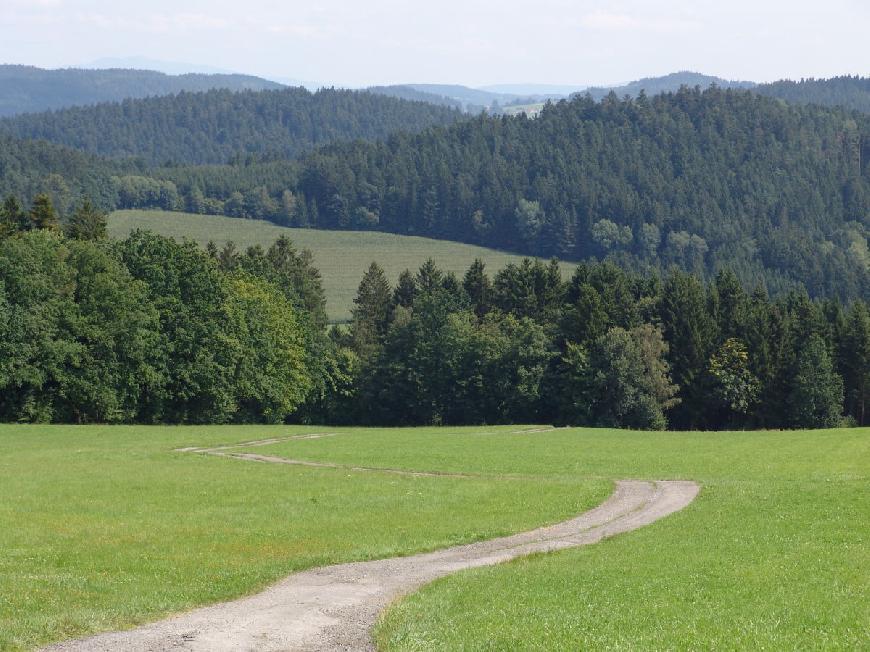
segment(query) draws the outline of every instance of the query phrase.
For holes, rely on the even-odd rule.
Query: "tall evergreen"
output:
[[[794,427],[813,428],[836,427],[841,420],[843,399],[843,380],[836,372],[825,342],[820,336],[813,334],[809,339],[801,343],[797,352],[796,368],[788,399],[791,423]]]
[[[665,338],[669,345],[672,377],[680,389],[681,404],[674,409],[673,422],[676,427],[687,429],[707,426],[705,398],[709,388],[708,361],[713,350],[715,330],[715,324],[708,310],[704,287],[696,277],[675,270],[666,280],[663,287],[660,309]]]
[[[70,217],[65,229],[67,236],[73,239],[95,241],[105,239],[107,235],[107,218],[105,213],[95,208],[90,200],[86,198]]]
[[[50,197],[46,194],[39,194],[34,199],[29,214],[32,226],[35,229],[55,231],[59,229],[59,224],[58,217],[53,205]]]
[[[361,281],[354,302],[355,306],[352,310],[351,330],[355,349],[360,356],[365,359],[369,357],[383,344],[390,321],[392,306],[392,289],[383,270],[376,262],[372,262]]]

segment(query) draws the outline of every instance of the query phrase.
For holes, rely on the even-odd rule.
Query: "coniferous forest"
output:
[[[250,120],[245,108],[271,116],[296,90],[235,95],[238,114],[216,103],[224,90],[29,116],[4,124],[7,130],[32,123],[34,129],[18,135],[68,134],[59,139],[96,151],[135,155],[140,158],[97,158],[51,143],[0,136],[0,191],[29,199],[41,192],[49,193],[62,216],[85,194],[103,209],[151,207],[267,219],[286,225],[336,229],[368,229],[449,239],[541,256],[574,260],[607,259],[629,271],[664,271],[673,265],[711,280],[720,269],[731,269],[745,286],[761,282],[773,297],[804,287],[812,297],[865,298],[870,292],[867,242],[870,208],[870,122],[866,116],[837,108],[791,105],[743,90],[683,89],[678,92],[620,100],[612,95],[598,103],[584,96],[550,105],[536,118],[479,116],[465,119],[450,109],[360,93],[329,91],[304,95],[304,103],[325,112],[306,124],[320,124],[334,114],[335,131],[307,132],[300,141],[264,116]],[[285,157],[333,137],[376,138],[389,130],[395,132],[375,142],[341,141],[291,159]],[[152,167],[163,156],[224,162],[218,165]],[[236,129],[221,131],[221,119],[236,119]],[[175,119],[178,130],[159,126]],[[129,109],[137,120],[119,119]],[[452,124],[415,131],[436,122]],[[205,112],[215,118],[198,126]],[[178,108],[198,106],[192,113]]]
[[[340,140],[384,138],[394,131],[416,132],[430,126],[451,124],[461,116],[458,110],[418,101],[410,102],[371,93],[326,88],[313,93],[300,87],[256,92],[235,92],[223,89],[103,103],[94,106],[72,107],[43,113],[25,114],[0,121],[0,131],[17,138],[48,141],[106,157],[139,159],[151,165],[222,164],[234,159],[243,161],[249,156],[268,159],[292,158],[317,146]]]

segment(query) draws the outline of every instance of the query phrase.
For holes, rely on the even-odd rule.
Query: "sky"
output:
[[[0,0],[0,63],[22,63],[51,68],[81,65],[103,58],[145,57],[158,60],[186,62],[283,80],[294,79],[347,87],[397,83],[458,83],[473,86],[508,83],[609,85],[681,70],[692,70],[731,79],[769,81],[782,78],[825,77],[841,74],[870,74],[870,0],[502,0],[498,2],[479,0],[343,0],[39,0]]]

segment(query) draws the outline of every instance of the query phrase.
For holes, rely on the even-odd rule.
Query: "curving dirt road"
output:
[[[435,579],[460,570],[503,562],[524,555],[595,543],[608,537],[642,527],[689,505],[700,489],[696,483],[684,481],[650,481],[618,480],[615,491],[603,504],[573,519],[558,524],[510,536],[412,556],[331,566],[295,573],[258,594],[230,602],[202,608],[131,630],[101,634],[90,638],[65,642],[45,649],[57,652],[86,651],[181,651],[374,650],[370,632],[380,612],[394,600]]]

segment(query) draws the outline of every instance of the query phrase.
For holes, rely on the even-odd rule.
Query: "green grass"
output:
[[[565,518],[597,503],[611,490],[607,481],[582,479],[518,479],[413,477],[262,464],[172,451],[177,447],[238,442],[294,432],[312,432],[310,428],[264,427],[112,427],[0,426],[0,650],[30,648],[46,642],[129,626],[187,608],[246,594],[295,570],[335,562],[387,557],[497,536]]]
[[[158,211],[125,210],[112,213],[109,218],[109,232],[112,237],[123,238],[134,228],[143,228],[178,239],[188,238],[204,244],[212,239],[219,247],[231,239],[240,250],[255,244],[268,246],[282,234],[290,237],[298,248],[311,250],[314,255],[315,265],[321,272],[327,299],[327,311],[332,321],[348,321],[359,282],[373,260],[383,267],[392,284],[405,269],[416,271],[427,258],[432,257],[443,270],[456,272],[461,277],[475,258],[481,258],[486,263],[489,273],[493,274],[511,262],[518,262],[523,257],[490,249],[448,241],[375,232],[333,231],[281,227],[265,221]],[[573,269],[573,265],[562,263],[563,272],[567,277]]]
[[[185,608],[250,592],[289,572],[313,565],[402,554],[508,533],[565,518],[601,501],[617,478],[697,479],[704,486],[699,498],[685,510],[645,528],[595,545],[462,573],[440,580],[392,606],[376,630],[379,645],[386,650],[475,649],[867,649],[870,638],[870,527],[870,429],[792,432],[658,433],[581,429],[531,433],[515,427],[388,429],[328,429],[339,436],[286,442],[246,450],[297,459],[425,471],[466,472],[477,478],[419,477],[267,464],[173,452],[174,447],[242,442],[272,436],[325,430],[299,427],[205,427],[197,428],[0,426],[0,648],[28,648],[47,641],[134,624]]]

